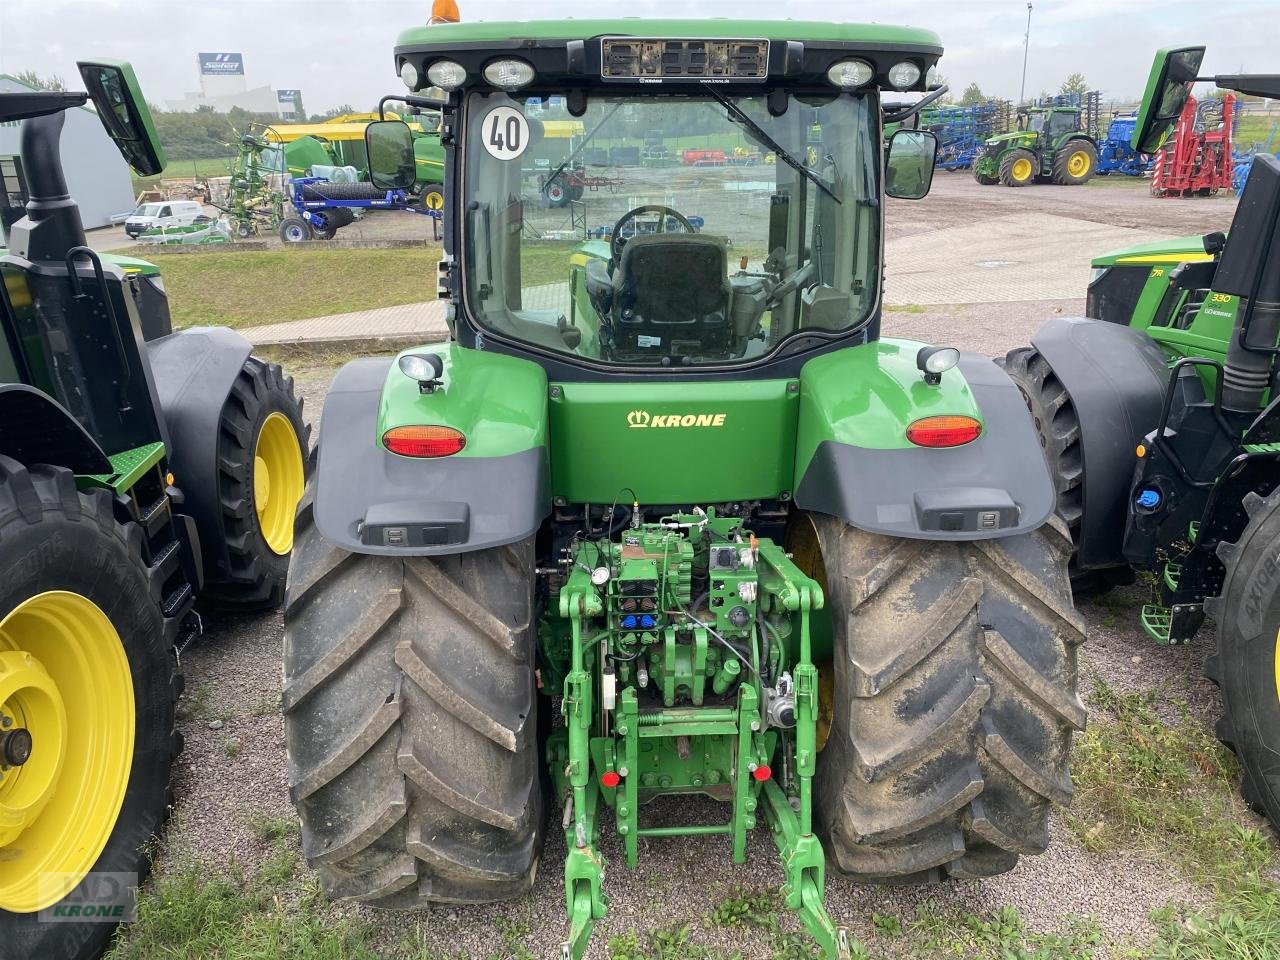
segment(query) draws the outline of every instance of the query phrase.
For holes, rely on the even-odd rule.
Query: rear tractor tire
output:
[[[303,419],[303,401],[296,396],[292,378],[285,375],[279,365],[248,357],[236,379],[221,413],[217,457],[220,517],[228,548],[230,568],[226,575],[208,583],[201,598],[215,605],[244,611],[274,609],[283,602],[297,506],[303,495],[310,428]]]
[[[301,820],[303,850],[328,895],[392,909],[413,909],[432,903],[485,903],[517,897],[532,887],[542,845],[544,820],[535,686],[534,547],[532,539],[504,547],[439,558],[399,558],[351,554],[325,540],[314,525],[311,490],[300,508],[285,614],[283,698],[291,796]]]
[[[1019,389],[1032,417],[1057,495],[1056,514],[1064,521],[1073,545],[1069,569],[1074,591],[1079,596],[1104,592],[1114,586],[1132,582],[1134,574],[1128,565],[1081,572],[1076,565],[1083,519],[1083,490],[1084,468],[1082,454],[1080,421],[1070,396],[1044,357],[1033,347],[1020,347],[1008,352],[1001,366]]]
[[[999,180],[1002,184],[1009,187],[1020,187],[1033,184],[1039,171],[1039,162],[1035,154],[1028,150],[1022,149],[1016,149],[1009,152],[1002,160],[1000,164]]]
[[[1020,856],[1044,852],[1049,842],[1048,819],[1051,806],[1068,803],[1073,791],[1068,766],[1073,731],[1083,730],[1087,714],[1077,695],[1077,647],[1085,637],[1072,603],[1066,568],[1071,543],[1058,517],[1031,533],[997,540],[946,542],[901,539],[866,533],[829,516],[811,516],[821,553],[825,594],[832,617],[834,662],[830,733],[818,761],[815,816],[834,864],[844,873],[871,882],[917,882],[990,876],[1012,869]]]
[[[168,815],[170,764],[182,747],[173,714],[182,685],[164,617],[152,596],[152,572],[143,561],[141,529],[115,521],[111,493],[101,490],[77,491],[74,475],[63,467],[22,464],[0,455],[0,748],[6,764],[0,774],[0,804],[9,816],[0,831],[0,956],[92,960],[104,950],[116,926],[97,917],[81,922],[43,910],[128,906],[121,901],[96,899],[107,886],[85,879],[91,872],[129,875],[130,887],[145,878],[149,864],[146,846]]]
[[[1083,185],[1097,172],[1098,160],[1096,148],[1087,140],[1070,141],[1056,152],[1053,163],[1052,179],[1054,183],[1061,185]]]
[[[1280,754],[1280,567],[1274,562],[1280,542],[1280,488],[1267,497],[1248,494],[1242,504],[1249,518],[1242,535],[1235,543],[1219,543],[1218,554],[1227,571],[1221,595],[1205,602],[1205,610],[1217,623],[1217,649],[1205,663],[1206,676],[1220,686],[1223,714],[1217,725],[1217,736],[1237,753],[1242,773],[1241,793],[1246,801],[1280,830],[1280,767],[1275,760]]]

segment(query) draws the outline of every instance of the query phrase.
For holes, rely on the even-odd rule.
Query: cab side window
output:
[[[170,206],[165,206],[159,212],[158,216],[162,218],[166,218],[172,216],[172,210]]]

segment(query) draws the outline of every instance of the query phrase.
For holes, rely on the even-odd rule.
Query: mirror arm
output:
[[[901,122],[912,117],[950,91],[949,87],[944,84],[916,102],[891,112],[885,111],[884,122],[888,123]]]
[[[445,100],[439,100],[434,98],[408,95],[386,95],[380,99],[378,106],[379,120],[385,120],[385,105],[389,102],[401,102],[407,105],[421,108],[440,109],[446,108],[449,103]]]

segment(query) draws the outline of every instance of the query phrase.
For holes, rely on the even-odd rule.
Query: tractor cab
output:
[[[447,213],[457,245],[447,276],[457,286],[456,329],[461,342],[489,342],[577,367],[707,368],[772,362],[876,329],[883,251],[881,196],[921,197],[929,190],[936,141],[931,133],[900,130],[883,150],[879,76],[893,53],[863,59],[847,55],[835,42],[607,40],[593,69],[540,53],[536,64],[510,58],[485,65],[469,56],[435,56],[450,27],[444,24],[401,50],[397,58],[413,84],[446,90],[445,122],[458,146],[449,153],[459,198]],[[896,75],[899,89],[921,89],[924,74],[913,60]],[[662,163],[665,136],[690,144],[673,163]],[[578,124],[580,137],[550,137],[551,127]]]
[[[1043,144],[1049,144],[1068,134],[1080,129],[1080,112],[1078,108],[1051,107],[1053,108],[1032,108],[1018,113],[1018,123],[1020,129],[1036,133]]]

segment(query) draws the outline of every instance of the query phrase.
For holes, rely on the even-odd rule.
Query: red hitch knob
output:
[[[761,782],[769,780],[772,774],[771,769],[767,764],[759,764],[752,773],[754,779]]]
[[[620,775],[614,771],[606,771],[601,777],[601,784],[607,788],[614,788],[618,786],[621,780]]]

